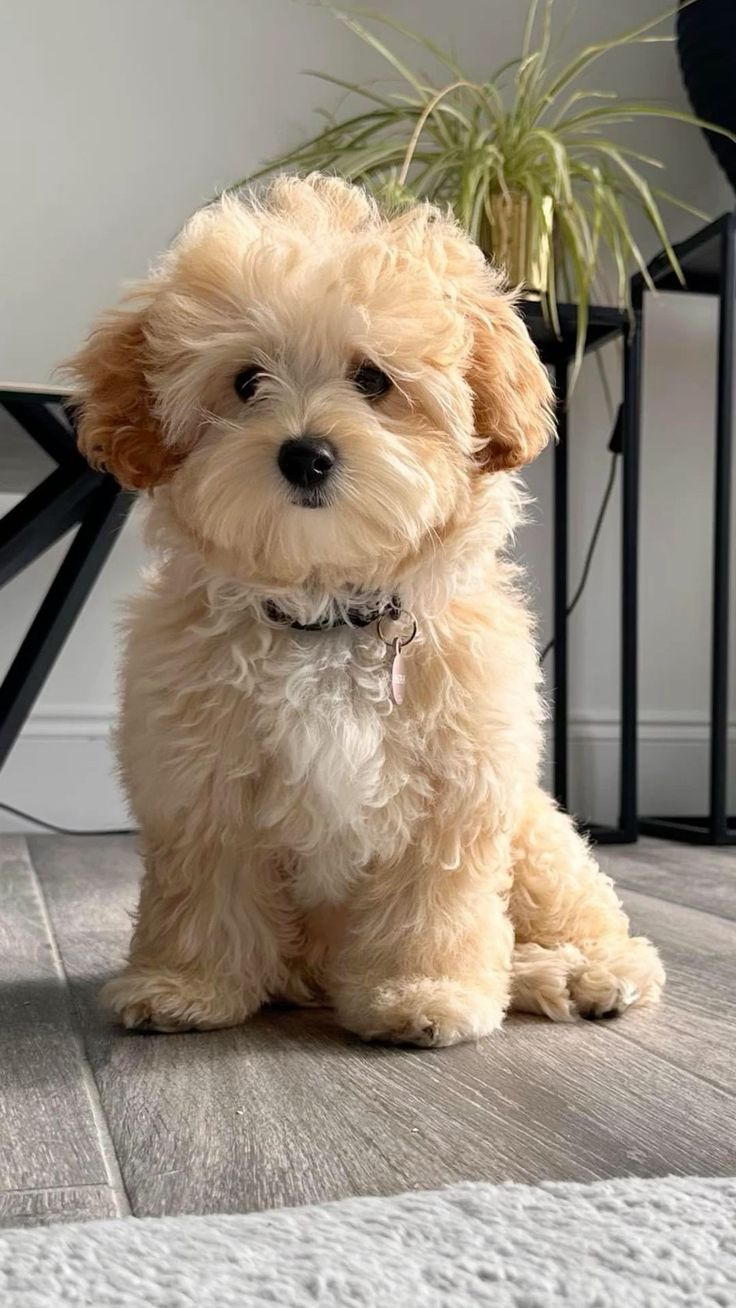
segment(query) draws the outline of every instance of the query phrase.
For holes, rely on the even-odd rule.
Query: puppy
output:
[[[631,937],[618,897],[566,815],[538,787],[542,732],[538,664],[517,568],[505,555],[523,500],[514,471],[538,454],[552,431],[549,381],[499,276],[455,224],[427,204],[388,219],[361,190],[333,178],[279,178],[261,199],[226,197],[195,215],[150,277],[99,323],[71,365],[81,407],[79,445],[94,466],[107,468],[124,486],[150,492],[150,534],[159,562],[129,614],[118,753],[129,800],[140,825],[145,872],[128,966],[104,998],[126,1026],[167,1031],[239,1025],[268,1000],[332,1003],[343,1025],[366,1039],[435,1047],[487,1036],[511,1006],[558,1020],[609,1015],[658,999],[665,975],[650,942]]]

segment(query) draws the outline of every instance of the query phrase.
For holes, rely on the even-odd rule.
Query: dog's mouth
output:
[[[289,496],[289,503],[301,508],[312,509],[327,507],[332,501],[326,487],[317,487],[292,489]]]

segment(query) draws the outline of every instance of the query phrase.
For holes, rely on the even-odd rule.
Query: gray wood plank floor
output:
[[[0,1215],[4,1225],[21,1224],[33,1216],[66,1212],[104,1217],[119,1210],[105,1156],[112,1154],[94,1080],[73,1022],[66,978],[24,840],[5,836],[0,842]]]
[[[240,1030],[176,1036],[126,1034],[114,1028],[96,1005],[98,986],[119,966],[127,943],[139,869],[133,841],[125,838],[7,837],[0,839],[0,1227],[117,1215],[237,1211],[436,1186],[459,1180],[590,1180],[617,1175],[726,1174],[736,1173],[736,993],[736,854],[642,841],[639,846],[600,851],[605,867],[617,878],[634,926],[660,943],[671,980],[661,1009],[631,1015],[616,1023],[557,1026],[532,1018],[512,1018],[497,1037],[473,1046],[431,1052],[369,1048],[338,1030],[327,1011],[268,1011]]]

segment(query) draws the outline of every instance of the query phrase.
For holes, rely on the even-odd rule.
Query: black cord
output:
[[[111,836],[136,834],[136,829],[132,828],[110,829],[77,829],[64,827],[44,820],[6,803],[0,802],[0,809],[14,816],[31,822],[47,830],[58,834],[74,836]]]
[[[595,551],[615,482],[617,467],[618,451],[614,450],[611,459],[610,471],[602,500],[586,555],[580,580],[574,595],[566,609],[566,617],[570,617],[577,605],[582,595],[587,582]],[[556,642],[553,637],[545,645],[540,656],[540,662],[544,662]]]

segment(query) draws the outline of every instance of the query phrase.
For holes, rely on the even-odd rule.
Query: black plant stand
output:
[[[134,497],[122,491],[112,477],[92,471],[77,451],[74,434],[74,414],[64,391],[23,387],[0,387],[0,405],[58,466],[0,520],[0,587],[6,584],[75,526],[79,527],[0,687],[0,768],[5,761],[125,521]]]
[[[642,818],[640,826],[642,833],[692,843],[725,845],[736,843],[736,817],[727,815],[728,735],[729,590],[731,555],[731,481],[733,436],[734,322],[736,311],[736,213],[726,213],[675,248],[686,281],[681,284],[663,251],[648,266],[654,285],[663,290],[718,296],[719,302],[719,322],[713,539],[714,543],[712,589],[711,656],[711,701],[709,758],[709,814]],[[632,279],[632,294],[640,316],[644,298],[645,283],[641,273]]]
[[[629,843],[637,840],[637,621],[639,442],[641,350],[640,311],[632,316],[614,307],[591,306],[585,345],[586,353],[620,336],[623,342],[623,421],[621,425],[622,497],[621,614],[619,816],[618,825],[584,824],[598,843]],[[554,372],[558,440],[554,452],[554,531],[553,554],[554,604],[553,608],[554,674],[553,741],[554,794],[561,806],[568,808],[568,629],[567,608],[569,600],[568,535],[568,396],[569,374],[576,348],[577,308],[573,304],[558,307],[561,332],[559,339],[545,321],[540,304],[529,300],[522,305],[526,322],[544,363]]]

